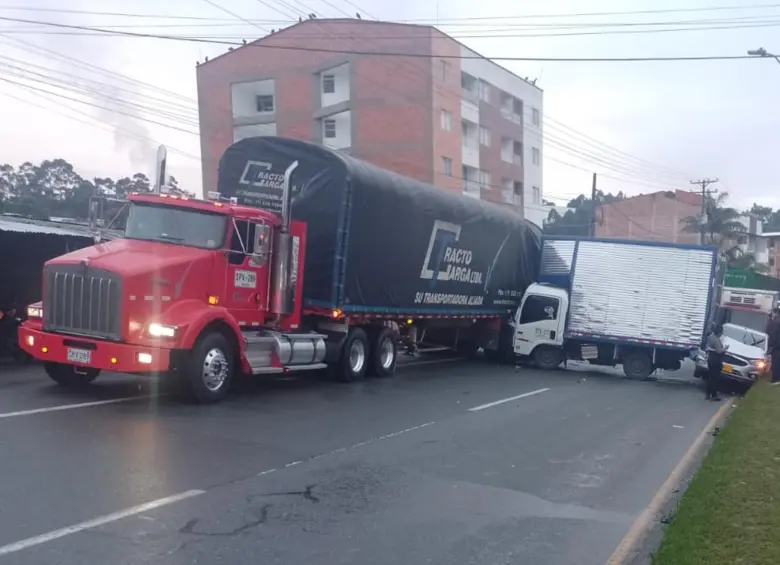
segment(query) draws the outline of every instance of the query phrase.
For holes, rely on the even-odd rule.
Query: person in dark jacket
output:
[[[709,335],[706,342],[708,371],[706,383],[706,400],[719,401],[721,400],[718,394],[725,352],[728,350],[728,346],[724,346],[721,339],[723,331],[722,325],[717,324]]]
[[[772,383],[780,383],[780,309],[775,309],[771,317],[767,327],[767,347],[770,358],[771,379]]]

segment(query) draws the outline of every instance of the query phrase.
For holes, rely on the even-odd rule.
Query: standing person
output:
[[[770,358],[771,382],[774,384],[780,383],[780,308],[776,308],[773,312],[767,327],[767,347]]]
[[[723,331],[722,325],[717,324],[709,335],[706,342],[708,371],[706,387],[706,400],[719,401],[722,399],[718,395],[724,356],[729,346],[723,346],[721,338]]]

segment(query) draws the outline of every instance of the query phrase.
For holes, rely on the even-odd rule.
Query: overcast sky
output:
[[[771,59],[726,61],[602,63],[562,62],[502,62],[518,75],[536,78],[545,93],[544,193],[546,198],[562,202],[590,189],[591,170],[602,174],[599,185],[606,191],[634,194],[674,188],[691,189],[688,179],[719,176],[734,205],[748,208],[753,201],[780,207],[780,114],[776,106],[780,85],[780,64]],[[170,168],[183,187],[201,191],[195,74],[195,61],[224,52],[225,46],[162,40],[74,35],[43,27],[4,21],[0,23],[0,98],[0,162],[17,163],[61,157],[71,161],[83,176],[122,176],[151,171],[157,142],[171,148]],[[735,0],[548,0],[544,2],[452,1],[438,5],[432,1],[306,0],[304,11],[315,10],[323,17],[344,17],[340,10],[353,14],[356,7],[378,19],[439,21],[442,29],[486,56],[531,57],[627,57],[739,55],[757,47],[780,51],[780,3],[761,8],[616,15],[574,16],[580,13],[724,7],[740,4]],[[25,0],[0,0],[0,16],[104,27],[147,33],[256,38],[261,30],[234,18],[203,0],[136,0],[132,3],[115,0]],[[279,22],[291,14],[294,0],[211,0],[245,19]],[[177,16],[169,19],[110,16],[17,10],[14,6]],[[613,33],[714,26],[721,29],[644,33]],[[132,83],[83,66],[93,65],[141,82]],[[8,83],[7,79],[58,94],[58,97]],[[262,23],[263,27],[280,27],[282,23]],[[558,34],[553,37],[528,37],[541,34]],[[101,110],[77,100],[104,106]],[[129,116],[111,112],[119,107]],[[156,85],[162,92],[140,84]]]

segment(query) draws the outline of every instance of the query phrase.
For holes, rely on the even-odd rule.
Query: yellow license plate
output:
[[[725,364],[723,366],[723,372],[729,373],[733,373],[734,371],[733,365]]]

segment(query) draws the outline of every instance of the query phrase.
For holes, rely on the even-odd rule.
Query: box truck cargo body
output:
[[[715,290],[716,248],[622,240],[559,238],[544,238],[539,282],[528,289],[515,321],[515,352],[547,368],[556,367],[566,359],[582,360],[601,365],[622,365],[627,376],[635,378],[647,377],[656,369],[679,369],[683,359],[691,356],[702,343],[710,319],[712,294]]]

